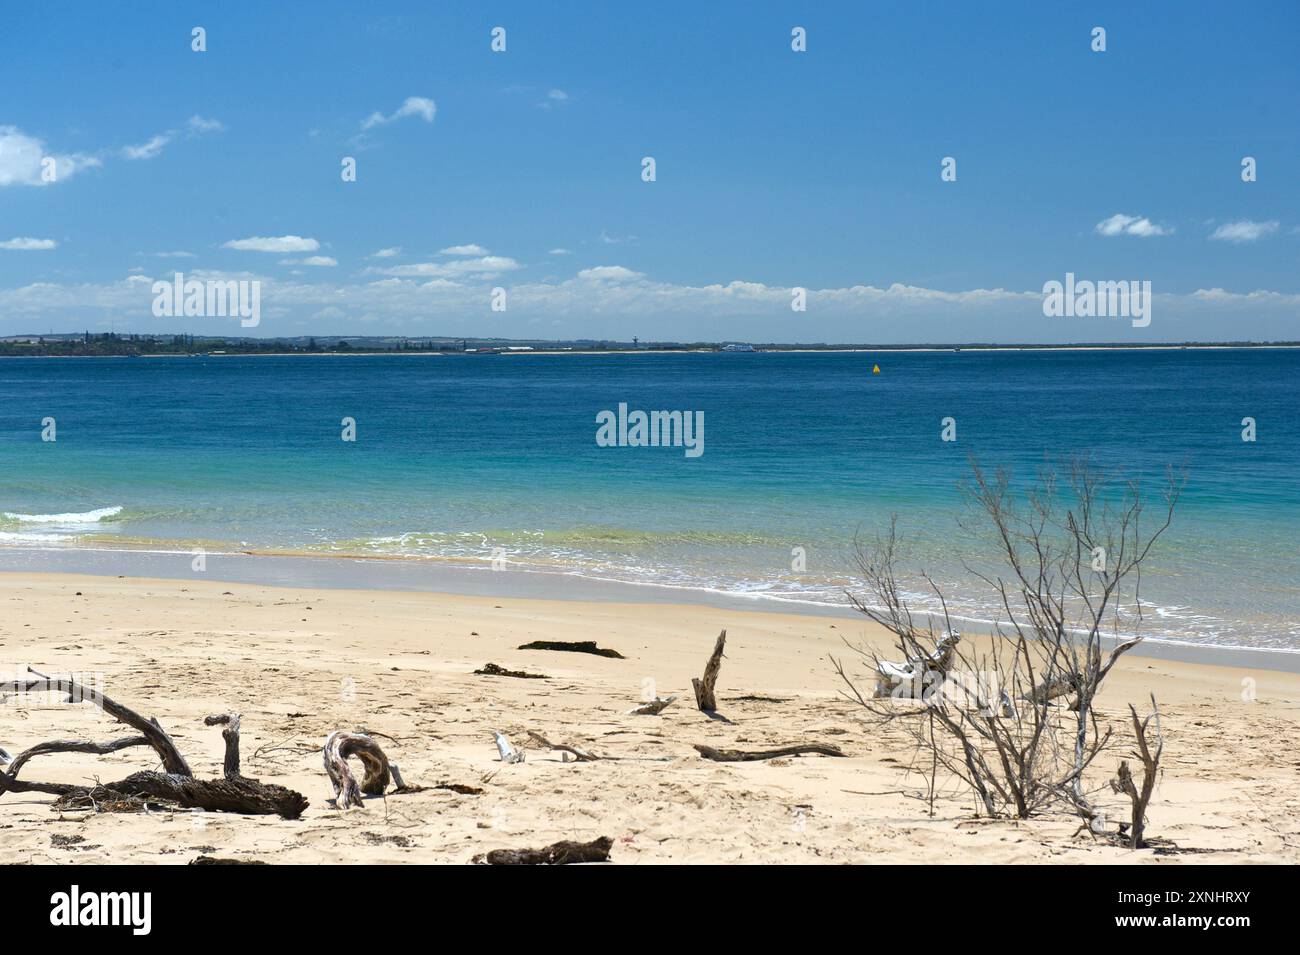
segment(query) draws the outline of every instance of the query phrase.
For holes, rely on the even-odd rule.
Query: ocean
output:
[[[852,561],[855,539],[870,540],[896,516],[909,567],[930,572],[960,620],[996,619],[996,595],[967,568],[985,564],[991,549],[961,491],[974,459],[987,468],[1006,467],[1023,487],[1046,465],[1080,454],[1144,482],[1154,510],[1167,466],[1186,469],[1187,485],[1172,527],[1143,570],[1140,633],[1167,642],[1300,651],[1300,351],[1285,349],[966,351],[559,355],[321,356],[100,359],[0,358],[0,547],[19,552],[131,548],[179,554],[254,551],[386,557],[524,573],[541,570],[698,594],[743,595],[762,605],[831,607],[860,587]],[[633,410],[702,413],[701,448],[600,446],[598,414]],[[918,609],[933,608],[933,597],[909,577]],[[1242,441],[1243,418],[1255,419],[1256,440]],[[343,440],[346,417],[355,423],[355,441]]]

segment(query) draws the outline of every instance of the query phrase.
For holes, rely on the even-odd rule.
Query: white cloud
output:
[[[281,260],[279,264],[284,265],[301,265],[317,267],[332,267],[338,265],[338,261],[331,256],[311,256],[300,259],[291,259]]]
[[[436,104],[432,99],[412,96],[407,98],[399,108],[388,117],[379,112],[374,112],[361,123],[361,130],[369,130],[375,126],[388,124],[409,116],[418,116],[426,122],[432,122],[436,114]]]
[[[388,247],[379,250],[370,257],[375,258],[387,258],[397,256],[401,251],[401,247]]]
[[[560,89],[551,89],[547,95],[549,99],[563,102],[569,99],[568,93]]]
[[[119,152],[126,160],[150,160],[160,155],[164,148],[176,139],[178,135],[185,134],[189,139],[208,133],[224,131],[225,127],[220,121],[195,115],[189,118],[182,128],[165,131],[152,137],[146,142],[136,146],[126,146]]]
[[[319,242],[312,238],[305,238],[294,235],[286,235],[278,237],[253,237],[225,242],[222,247],[242,251],[250,251],[280,253],[313,252],[319,250]]]
[[[85,169],[102,167],[103,161],[99,155],[78,153],[70,154],[50,153],[41,139],[25,134],[16,127],[0,125],[0,187],[11,185],[43,186],[65,181]],[[194,115],[181,128],[162,132],[139,144],[126,146],[116,151],[100,150],[100,155],[116,155],[131,161],[154,159],[180,135],[192,137],[225,129],[219,121]]]
[[[621,266],[599,266],[585,269],[577,273],[577,278],[580,279],[623,282],[644,278],[644,274],[630,270]]]
[[[377,269],[373,268],[366,271],[399,278],[448,278],[464,276],[485,277],[519,269],[521,265],[512,258],[500,256],[484,256],[479,258],[461,259],[438,263],[420,263]]]
[[[187,128],[193,132],[198,134],[224,131],[224,125],[218,120],[205,118],[198,115],[193,115],[186,123]]]
[[[1235,302],[1262,301],[1268,300],[1283,303],[1295,304],[1300,300],[1300,296],[1283,294],[1271,291],[1259,290],[1248,293],[1241,293],[1229,292],[1219,286],[1211,289],[1199,289],[1192,293],[1188,298],[1202,303],[1219,304]]]
[[[611,235],[602,230],[600,237],[600,241],[605,244],[620,244],[628,242],[635,241],[636,236],[632,235],[622,236]]]
[[[566,337],[629,338],[653,326],[656,340],[823,341],[827,342],[1112,341],[1129,328],[1125,323],[1050,320],[1043,317],[1041,291],[981,288],[953,291],[905,285],[808,288],[808,313],[791,313],[791,288],[743,280],[697,286],[658,281],[622,266],[608,265],[585,270],[568,279],[510,283],[508,313],[490,313],[491,272],[438,274],[470,259],[419,265],[413,275],[337,281],[195,269],[185,274],[196,279],[259,279],[262,283],[263,335],[356,333],[369,315],[395,331],[418,335],[529,334],[529,329],[562,323]],[[18,333],[36,327],[78,329],[85,322],[112,321],[119,330],[175,332],[175,323],[150,316],[147,276],[106,283],[62,284],[42,282],[0,290],[0,333]],[[1300,309],[1300,294],[1268,291],[1234,292],[1211,288],[1187,294],[1157,293],[1153,321],[1165,326],[1160,337],[1168,341],[1291,338]],[[475,263],[474,269],[504,269],[503,261]]]
[[[1212,240],[1226,241],[1239,244],[1256,241],[1266,236],[1276,233],[1279,229],[1279,222],[1275,221],[1258,222],[1246,220],[1222,224],[1208,237]]]
[[[1102,236],[1113,236],[1126,235],[1140,237],[1151,237],[1168,235],[1175,231],[1171,228],[1155,224],[1145,217],[1140,217],[1123,214],[1116,214],[1098,223],[1095,227],[1095,231]]]
[[[476,244],[467,244],[448,247],[440,250],[439,254],[445,255],[466,256],[483,256],[488,254],[488,250]]]
[[[43,141],[24,133],[16,127],[0,125],[0,187],[16,185],[42,186],[65,181],[83,169],[99,167],[103,164],[97,157],[81,154],[52,154],[47,150]],[[41,177],[46,168],[51,168],[54,176],[51,182]],[[47,159],[54,159],[52,167],[42,162]]]
[[[122,149],[122,156],[129,160],[146,160],[155,158],[171,140],[170,134],[159,134],[139,146],[127,146]]]
[[[5,241],[0,241],[0,249],[28,251],[39,250],[51,250],[57,247],[57,241],[50,239],[41,239],[30,237],[16,237]]]
[[[565,248],[556,248],[549,250],[548,254],[556,256],[572,255],[571,251]]]
[[[192,253],[185,251],[170,251],[168,252],[157,252],[152,254],[156,257],[163,258],[195,258],[196,256]]]
[[[1175,230],[1171,227],[1166,227],[1154,224],[1145,218],[1141,218],[1136,222],[1130,225],[1127,230],[1127,234],[1142,237],[1162,236],[1171,234]]]

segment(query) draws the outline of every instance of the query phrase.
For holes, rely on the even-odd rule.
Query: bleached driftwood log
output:
[[[875,698],[893,697],[900,699],[921,698],[927,687],[941,685],[952,663],[961,637],[957,630],[950,630],[948,634],[937,641],[934,650],[927,654],[898,663],[876,660],[877,680],[874,693]]]
[[[656,697],[652,700],[647,701],[628,711],[628,715],[657,715],[679,698],[674,694],[667,697]]]
[[[501,761],[510,765],[525,762],[525,756],[524,752],[515,748],[504,734],[495,730],[490,730],[499,752]]]
[[[692,682],[697,706],[702,712],[711,713],[716,711],[716,701],[714,689],[720,670],[726,638],[726,632],[724,628],[717,639],[712,653],[706,665],[702,678],[693,678]]]
[[[391,779],[388,760],[382,749],[373,738],[365,734],[336,731],[328,737],[322,750],[324,766],[335,793],[334,802],[337,809],[364,806],[363,795],[383,795]],[[355,755],[362,763],[365,773],[362,781],[358,783],[348,766],[347,759]]]

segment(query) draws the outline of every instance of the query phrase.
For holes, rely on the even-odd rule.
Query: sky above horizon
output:
[[[1300,340],[1300,3],[1095,4],[587,3],[220,5],[145,1],[128,5],[75,4],[57,19],[31,5],[7,5],[0,35],[0,245],[0,335],[90,330],[248,335],[378,335],[873,343]],[[227,317],[155,317],[152,284],[180,272],[188,278],[259,281],[262,319],[255,329]],[[1154,295],[1149,326],[1115,318],[1044,316],[1043,285],[1070,274],[1094,281],[1149,281]],[[792,50],[793,28],[806,29],[806,52]],[[1242,181],[1242,158],[1255,159],[1256,181]],[[956,159],[956,181],[941,179],[943,158]],[[795,288],[807,289],[806,311],[791,309]],[[192,50],[193,28],[206,30],[206,51]],[[341,177],[345,156],[356,160],[356,182]],[[505,28],[505,51],[491,49],[493,28]],[[1105,27],[1105,52],[1092,50],[1096,26]],[[643,158],[654,157],[655,181],[643,180]],[[504,289],[504,310],[493,310],[493,289]]]

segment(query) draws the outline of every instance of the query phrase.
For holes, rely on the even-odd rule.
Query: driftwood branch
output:
[[[723,629],[716,641],[711,655],[706,665],[702,678],[693,678],[692,683],[696,701],[699,710],[709,713],[716,712],[715,684],[719,674],[726,640],[726,630]]]
[[[481,668],[473,671],[475,675],[499,676],[526,679],[551,679],[546,675],[519,670],[511,670],[489,661]]]
[[[819,744],[797,744],[769,750],[750,751],[727,749],[719,749],[696,743],[693,747],[704,757],[713,761],[726,762],[757,761],[804,754],[815,754],[833,757],[845,757],[844,753],[837,747]]]
[[[100,743],[76,740],[59,740],[41,743],[31,747],[12,759],[5,771],[9,777],[15,777],[24,764],[33,757],[46,754],[67,752],[103,755],[115,752],[129,747],[150,745],[149,740],[141,735]]]
[[[158,754],[166,772],[184,776],[193,776],[192,771],[169,737],[155,719],[146,719],[134,711],[92,688],[88,688],[71,678],[55,677],[43,677],[33,680],[18,680],[0,683],[0,694],[11,693],[22,693],[26,694],[47,692],[68,693],[71,700],[90,702],[101,709],[104,713],[129,726],[145,737]]]
[[[0,774],[0,791],[35,792],[59,796],[58,807],[62,809],[101,809],[104,804],[138,805],[151,800],[187,808],[250,814],[276,814],[289,819],[297,819],[308,806],[308,800],[299,793],[280,786],[245,778],[206,780],[174,774],[145,771],[136,773],[122,780],[92,787],[22,780]]]
[[[528,736],[539,744],[551,750],[571,754],[579,762],[600,760],[599,756],[581,748],[565,744],[554,744],[541,734],[528,730]]]
[[[942,685],[953,665],[962,636],[956,630],[950,630],[947,634],[937,639],[933,651],[928,651],[920,646],[908,648],[905,640],[902,650],[909,651],[907,660],[900,662],[875,660],[876,680],[874,698],[909,699],[923,699],[932,698],[934,689]]]
[[[1140,719],[1134,706],[1129,706],[1140,758],[1143,766],[1143,779],[1140,787],[1136,784],[1126,760],[1120,762],[1116,778],[1110,782],[1114,792],[1128,795],[1132,805],[1131,821],[1127,838],[1129,847],[1135,849],[1144,847],[1145,816],[1158,776],[1160,760],[1163,748],[1163,738],[1155,696],[1151,695],[1153,711],[1144,719]],[[1154,748],[1148,736],[1153,720],[1155,732]]]
[[[387,757],[374,738],[364,734],[337,731],[328,737],[322,750],[324,766],[334,789],[336,808],[364,807],[363,795],[383,795],[390,781],[391,776]],[[347,759],[354,755],[361,761],[365,772],[360,785],[348,767]]]
[[[1053,676],[1044,679],[1040,684],[1030,691],[1021,695],[1021,699],[1027,701],[1035,703],[1043,703],[1050,702],[1060,697],[1076,693],[1079,681],[1072,676]]]
[[[287,788],[246,778],[206,780],[172,774],[145,771],[136,773],[120,781],[89,787],[66,784],[25,781],[0,774],[0,791],[35,792],[59,796],[58,807],[62,809],[93,809],[111,803],[139,805],[143,801],[155,800],[180,807],[248,814],[276,814],[289,819],[297,819],[310,803],[303,795]]]
[[[667,697],[656,697],[652,700],[647,701],[628,711],[628,715],[657,715],[678,699],[678,696],[674,694]]]
[[[34,672],[39,678],[0,684],[0,693],[67,693],[71,702],[89,701],[114,718],[143,734],[102,743],[62,739],[35,745],[16,756],[0,776],[0,792],[35,792],[58,796],[57,807],[69,809],[79,808],[139,810],[152,801],[185,808],[253,814],[274,814],[297,819],[308,806],[307,798],[293,790],[240,776],[238,748],[239,719],[237,715],[209,717],[208,725],[224,724],[226,744],[225,779],[196,780],[187,763],[156,719],[146,717],[73,679],[48,676]],[[61,751],[101,755],[140,745],[151,746],[162,760],[164,772],[140,771],[122,780],[90,787],[19,779],[17,774],[32,757]]]
[[[540,849],[501,849],[474,856],[472,861],[476,864],[499,865],[557,865],[608,861],[613,840],[609,837],[601,837],[587,843],[568,841],[562,841]]]
[[[519,646],[518,650],[544,650],[585,653],[612,658],[623,659],[623,655],[616,650],[598,647],[595,641],[546,641],[538,640]]]

